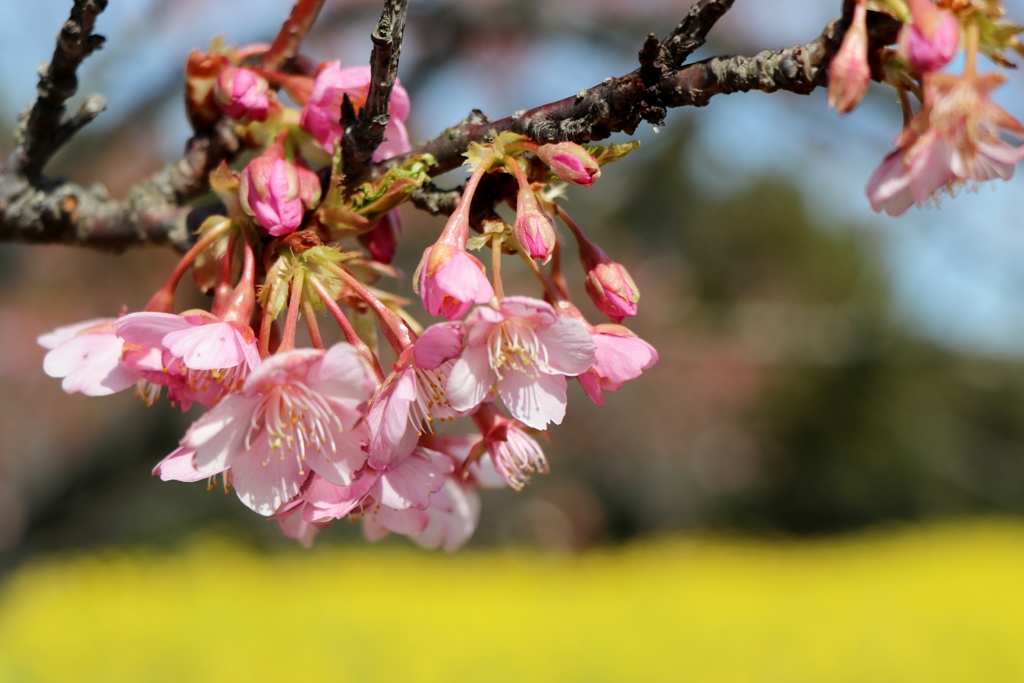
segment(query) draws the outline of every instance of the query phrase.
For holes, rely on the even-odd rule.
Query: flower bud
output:
[[[570,142],[560,142],[562,143],[541,145],[537,151],[537,156],[548,166],[552,173],[561,180],[583,186],[588,187],[600,176],[600,167],[595,159],[580,145]]]
[[[860,102],[866,93],[871,77],[870,68],[867,61],[868,39],[866,24],[866,6],[862,0],[856,6],[852,24],[847,31],[839,50],[830,62],[829,69],[828,105],[842,114],[852,111]]]
[[[517,199],[517,212],[514,230],[514,235],[521,246],[532,259],[543,259],[545,263],[549,260],[554,249],[556,241],[556,235],[552,219],[544,212],[532,190],[527,185],[520,189]]]
[[[606,315],[617,323],[627,316],[635,316],[640,296],[638,289],[626,269],[621,264],[607,259],[589,268],[585,282],[586,291],[596,306]]]
[[[912,22],[904,25],[899,34],[899,52],[914,72],[921,74],[930,73],[940,70],[951,61],[959,46],[960,26],[955,16],[936,7],[928,0],[917,0],[910,3]]]
[[[300,181],[295,165],[271,153],[272,149],[251,161],[242,172],[239,194],[240,202],[244,211],[255,219],[265,232],[273,236],[282,236],[292,233],[301,225],[303,216],[303,202],[299,195]],[[317,181],[317,195],[319,192],[319,185]]]
[[[214,95],[217,105],[230,117],[237,120],[247,117],[255,121],[263,121],[267,119],[269,110],[268,85],[267,81],[249,69],[230,66],[220,72],[214,90]]]
[[[215,102],[213,91],[220,72],[228,63],[224,57],[216,53],[204,53],[194,49],[188,56],[185,73],[186,91],[186,110],[192,126],[197,132],[209,129],[220,117],[221,113]]]

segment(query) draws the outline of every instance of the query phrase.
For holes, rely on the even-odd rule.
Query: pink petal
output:
[[[307,449],[305,456],[308,466],[327,481],[338,486],[351,486],[357,472],[363,467],[367,459],[366,446],[369,440],[369,431],[364,421],[351,428],[346,429],[343,433],[333,435],[337,451],[329,453],[324,450]]]
[[[269,516],[275,513],[283,504],[296,497],[306,476],[301,474],[298,458],[283,450],[270,450],[266,439],[257,439],[252,445],[252,449],[240,457],[232,458],[230,470],[232,483],[240,500],[247,506],[259,514]]]
[[[517,372],[509,372],[497,381],[498,394],[512,416],[532,428],[542,430],[546,428],[549,421],[559,425],[564,417],[567,400],[566,394],[567,384],[565,377],[561,375],[540,374],[536,379]]]
[[[479,261],[464,251],[457,251],[448,262],[436,272],[434,279],[438,287],[449,296],[462,302],[487,303],[494,295],[492,286],[480,267]]]
[[[902,159],[902,150],[897,150],[889,154],[878,168],[874,171],[867,184],[865,191],[874,211],[879,212],[884,211],[889,215],[894,217],[902,215],[914,202],[909,189],[910,179],[909,171],[904,165]]]
[[[68,393],[81,393],[88,396],[107,396],[129,387],[137,382],[138,376],[121,363],[124,341],[111,333],[103,334],[81,334],[62,343],[45,355],[43,365],[44,372],[51,377],[63,378],[62,388]]]
[[[373,378],[365,362],[352,345],[342,342],[334,345],[324,353],[320,361],[311,366],[307,382],[311,388],[330,397],[355,404],[361,403],[369,399],[375,388]]]
[[[596,348],[593,338],[583,323],[576,319],[567,317],[559,317],[551,326],[536,331],[537,337],[544,346],[547,354],[547,364],[552,370],[565,375],[574,376],[583,373],[594,364]]]
[[[384,470],[393,463],[404,458],[410,454],[415,446],[418,436],[415,429],[411,428],[409,420],[410,407],[416,399],[416,389],[415,370],[407,369],[387,385],[375,400],[367,416],[371,436],[368,464],[376,470]]]
[[[307,522],[323,522],[332,519],[339,519],[345,516],[360,504],[379,479],[379,473],[369,470],[347,487],[334,485],[317,476],[302,496],[307,504],[302,516]]]
[[[205,474],[198,472],[193,465],[194,449],[179,447],[166,456],[153,470],[152,474],[160,477],[163,482],[173,480],[185,482],[193,482],[208,478]]]
[[[596,367],[600,376],[615,382],[624,382],[639,377],[644,369],[651,368],[658,359],[657,351],[648,343],[638,337],[633,337],[605,334],[596,334],[593,339],[597,346],[596,357]]]
[[[51,350],[60,344],[76,336],[81,332],[91,328],[105,325],[110,323],[114,323],[117,319],[113,318],[97,318],[65,326],[58,327],[50,332],[37,337],[37,343],[44,348]],[[115,327],[111,326],[109,331],[114,332]]]
[[[248,356],[244,347],[249,345],[255,350],[255,344],[251,342],[247,344],[240,338],[238,333],[229,323],[220,322],[196,326],[169,333],[163,338],[163,344],[174,356],[182,359],[186,367],[196,370],[211,370],[236,367],[246,361]]]
[[[129,314],[121,318],[117,330],[117,335],[129,343],[139,346],[158,348],[163,346],[163,340],[166,335],[173,332],[192,328],[193,324],[178,315],[154,312],[141,312]]]
[[[438,323],[428,327],[416,341],[414,351],[414,358],[416,367],[430,370],[438,367],[447,360],[457,357],[462,350],[462,323]]]
[[[494,377],[489,362],[488,348],[481,346],[467,348],[454,364],[445,390],[451,406],[456,411],[468,411],[482,403],[493,385]]]
[[[426,509],[430,502],[430,495],[440,489],[444,482],[444,476],[440,469],[427,459],[417,454],[413,454],[395,468],[383,473],[372,493],[375,500],[388,507],[397,510],[402,510],[410,508]]]

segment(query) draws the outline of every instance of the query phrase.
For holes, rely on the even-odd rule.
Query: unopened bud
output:
[[[590,186],[601,175],[600,167],[595,159],[580,145],[570,142],[560,142],[562,143],[541,145],[537,151],[537,156],[548,166],[552,173],[561,180],[583,186]]]
[[[830,62],[829,69],[828,105],[842,114],[852,111],[860,102],[866,93],[871,77],[870,68],[867,61],[868,39],[866,24],[866,6],[862,0],[856,6],[852,24],[847,31],[839,50]]]
[[[640,295],[638,289],[626,269],[619,263],[609,260],[597,264],[589,269],[585,282],[585,288],[594,304],[606,315],[617,323],[625,317],[636,315]]]
[[[550,258],[556,243],[556,235],[552,219],[544,212],[532,190],[527,185],[520,189],[517,199],[517,211],[514,232],[517,241],[530,257],[536,259],[542,259],[546,263]]]
[[[214,90],[215,99],[219,107],[230,117],[237,120],[247,117],[255,121],[263,121],[267,119],[269,110],[268,82],[249,69],[230,66],[220,72]]]
[[[955,16],[938,8],[928,0],[916,0],[910,3],[912,22],[904,25],[899,34],[899,51],[912,70],[919,74],[931,73],[941,69],[952,60],[959,46],[960,26]]]
[[[243,210],[249,215],[271,236],[283,236],[295,231],[302,224],[303,212],[303,202],[299,195],[299,177],[295,165],[271,154],[266,153],[249,162],[242,174],[239,196]]]

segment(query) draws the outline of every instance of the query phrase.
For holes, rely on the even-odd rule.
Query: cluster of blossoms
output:
[[[1024,54],[1024,47],[1016,36],[1023,28],[1004,22],[1001,2],[988,0],[857,0],[851,26],[829,68],[829,105],[846,114],[860,103],[872,77],[896,89],[903,109],[904,127],[895,141],[896,147],[870,177],[865,191],[874,210],[898,217],[912,205],[925,205],[936,196],[997,178],[1010,179],[1018,161],[1024,158],[1024,127],[991,99],[992,92],[1006,80],[998,73],[978,74],[978,58],[981,53],[998,66],[1013,67],[1004,53],[1011,50]],[[904,22],[895,48],[885,48],[869,55],[868,9],[891,15]],[[942,72],[963,45],[964,67],[959,76]],[[910,97],[915,97],[921,105],[914,111]]]
[[[425,155],[397,163],[377,178],[352,186],[341,175],[342,112],[350,103],[357,112],[366,101],[370,69],[300,63],[299,75],[270,72],[245,65],[259,51],[216,48],[207,54],[193,53],[188,66],[188,105],[193,125],[199,130],[225,116],[233,120],[239,137],[259,153],[237,171],[223,165],[209,176],[224,211],[205,220],[192,247],[142,311],[60,328],[38,339],[48,349],[43,370],[63,380],[64,390],[98,397],[133,387],[150,404],[163,393],[184,412],[197,403],[205,410],[153,473],[165,480],[202,481],[231,490],[253,511],[276,520],[286,535],[306,543],[335,519],[359,520],[371,540],[392,532],[407,535],[423,546],[456,549],[472,535],[479,513],[478,487],[522,487],[534,472],[547,472],[547,462],[535,436],[565,416],[568,380],[575,377],[595,404],[657,362],[656,350],[620,323],[637,312],[639,292],[626,270],[592,242],[555,200],[564,182],[588,187],[599,177],[601,165],[627,154],[635,145],[586,148],[570,143],[540,145],[507,133],[467,151],[470,178],[439,239],[424,252],[413,281],[428,313],[444,320],[423,328],[403,306],[407,302],[375,286],[380,279],[398,274],[391,263],[401,232],[395,208],[428,180],[432,159]],[[562,249],[554,219],[564,224],[577,243],[589,297],[610,322],[591,325],[571,302],[561,269]],[[377,149],[375,161],[410,151],[403,121],[409,113],[409,96],[396,84],[391,100],[386,142]],[[500,267],[504,256],[518,256],[531,267],[543,298],[504,294]],[[211,300],[210,309],[175,312],[175,292],[186,273]],[[335,321],[346,341],[325,346],[318,321],[322,314]],[[382,362],[374,320],[395,359],[388,371]],[[466,430],[434,433],[435,422],[462,421]],[[296,347],[299,319],[304,319],[312,346]],[[504,202],[516,213],[511,226],[493,209]],[[492,249],[490,275],[472,250]],[[285,106],[278,98],[282,91],[301,107]]]

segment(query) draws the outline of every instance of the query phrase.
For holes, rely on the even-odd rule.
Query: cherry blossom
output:
[[[252,372],[238,392],[231,393],[192,425],[180,445],[195,450],[194,465],[197,471],[209,477],[229,470],[232,484],[242,502],[260,514],[269,515],[298,495],[300,487],[312,470],[334,485],[349,486],[365,462],[369,436],[361,407],[373,391],[372,375],[357,351],[349,344],[339,343],[327,350],[297,349],[277,353]]]
[[[598,325],[591,330],[592,338],[596,346],[596,361],[592,367],[577,377],[590,399],[597,405],[603,405],[603,392],[615,392],[627,381],[637,378],[658,361],[658,354],[654,347],[624,327],[617,325]]]
[[[47,375],[57,378],[63,378],[62,387],[66,393],[81,393],[88,396],[103,396],[113,394],[136,384],[140,376],[123,363],[124,340],[117,336],[118,320],[111,318],[100,318],[61,327],[39,337],[36,342],[49,350],[44,359],[43,368]]]
[[[579,320],[557,315],[551,304],[527,297],[514,296],[503,299],[495,306],[478,307],[467,317],[462,326],[463,346],[450,374],[446,394],[454,410],[469,411],[482,403],[494,388],[512,415],[530,427],[543,430],[549,422],[560,423],[564,416],[566,404],[566,376],[577,376],[593,366],[596,347],[584,325]],[[424,336],[416,342],[426,348],[416,356],[443,358],[452,352],[451,346],[437,342],[442,335]]]

